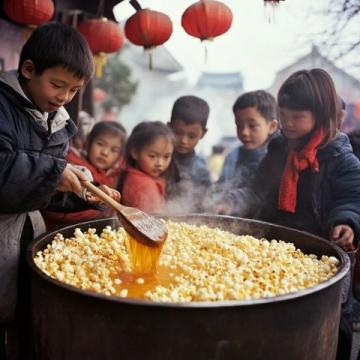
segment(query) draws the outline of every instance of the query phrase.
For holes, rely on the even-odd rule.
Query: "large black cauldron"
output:
[[[159,304],[137,300],[127,300],[80,290],[49,278],[38,269],[33,261],[34,255],[52,241],[55,233],[48,234],[35,240],[28,248],[28,260],[33,272],[33,284],[32,289],[33,349],[36,360],[171,360],[209,360],[236,359],[251,360],[255,359],[330,360],[335,358],[337,344],[342,282],[351,265],[345,253],[325,240],[306,233],[266,223],[230,217],[196,215],[189,217],[176,217],[172,220],[218,227],[239,234],[247,234],[292,242],[306,253],[336,256],[341,262],[340,270],[333,278],[315,287],[289,295],[253,301],[210,302],[183,304]],[[115,219],[103,219],[61,229],[64,236],[72,235],[75,227],[87,228],[94,227],[100,230],[106,226],[118,224]]]

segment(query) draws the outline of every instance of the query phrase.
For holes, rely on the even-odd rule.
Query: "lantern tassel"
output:
[[[204,63],[207,64],[209,56],[208,44],[209,45],[210,43],[208,42],[213,42],[214,40],[214,38],[210,37],[202,40],[200,41],[203,43],[204,47]]]
[[[148,67],[151,72],[153,69],[153,51],[154,47],[144,47],[144,52],[148,54]]]
[[[278,7],[280,3],[280,1],[285,1],[283,0],[264,0],[264,8],[265,6],[264,13],[265,21],[267,21],[270,23],[275,23],[276,21],[276,12]]]
[[[150,50],[149,55],[149,70],[152,71],[153,69],[153,64],[152,53]]]
[[[101,52],[94,55],[95,73],[96,77],[101,78],[103,73],[103,66],[105,66],[107,62],[107,57],[105,53],[103,52]]]

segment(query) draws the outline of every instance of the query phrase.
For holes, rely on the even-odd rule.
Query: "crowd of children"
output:
[[[18,70],[0,75],[0,230],[3,236],[0,245],[0,358],[5,358],[4,336],[7,332],[8,351],[19,352],[17,359],[27,359],[27,312],[29,292],[24,250],[29,241],[46,230],[40,212],[49,228],[112,215],[94,196],[82,190],[81,181],[93,181],[117,201],[151,213],[170,214],[202,212],[250,217],[307,231],[328,239],[350,253],[357,249],[360,235],[360,162],[353,152],[359,157],[359,133],[351,134],[352,149],[348,136],[340,132],[342,111],[333,81],[324,70],[316,69],[299,71],[290,76],[281,87],[276,101],[272,95],[262,90],[245,93],[238,97],[233,106],[235,131],[240,142],[238,147],[226,156],[219,178],[213,182],[205,160],[196,154],[196,146],[206,133],[210,107],[204,99],[190,95],[180,97],[174,102],[168,123],[159,121],[144,121],[135,126],[128,138],[124,127],[116,122],[101,122],[94,125],[81,149],[69,148],[69,142],[76,132],[76,126],[63,108],[86,83],[93,74],[92,56],[84,39],[73,28],[56,23],[39,26],[22,48]],[[351,344],[347,328],[349,317],[344,304],[338,359],[349,359]],[[12,341],[23,344],[10,350]]]

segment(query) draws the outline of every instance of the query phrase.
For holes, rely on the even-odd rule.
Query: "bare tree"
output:
[[[325,4],[325,8],[322,10],[325,17],[325,21],[326,27],[320,37],[320,45],[327,50],[329,57],[336,61],[341,60],[350,66],[357,67],[360,71],[360,0],[327,0]]]

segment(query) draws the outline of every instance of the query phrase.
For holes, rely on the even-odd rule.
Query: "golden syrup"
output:
[[[141,273],[127,272],[121,271],[117,274],[116,278],[121,279],[121,284],[117,285],[114,285],[118,293],[123,289],[125,289],[128,291],[127,298],[138,298],[143,299],[145,298],[144,294],[148,291],[154,291],[157,286],[168,286],[175,283],[174,279],[180,272],[165,266],[159,265],[155,273]],[[143,279],[143,282],[139,283],[138,280]]]
[[[119,271],[112,279],[121,279],[121,284],[114,286],[118,292],[123,289],[128,290],[127,297],[130,298],[144,298],[144,294],[148,291],[152,291],[158,286],[168,286],[174,283],[174,278],[181,272],[177,269],[174,269],[167,266],[159,265],[159,259],[162,249],[162,245],[157,247],[151,247],[144,245],[127,234],[126,242],[132,266],[132,272]]]
[[[138,241],[129,235],[127,235],[127,245],[130,258],[132,266],[132,271],[135,273],[155,273],[156,271],[159,259],[162,249],[162,244],[156,247],[152,247],[145,245],[139,241]]]

